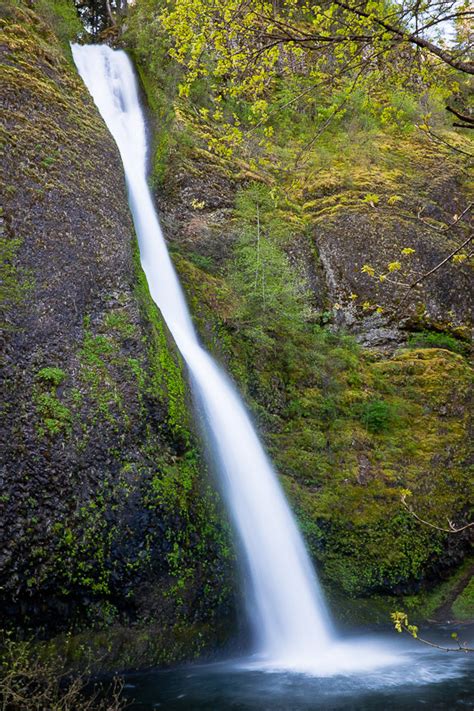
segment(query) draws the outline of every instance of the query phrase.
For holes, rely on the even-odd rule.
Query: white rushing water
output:
[[[161,312],[189,369],[206,428],[206,434],[221,482],[222,491],[238,537],[249,579],[247,604],[254,635],[254,652],[275,666],[297,669],[313,669],[322,673],[375,663],[375,657],[364,649],[364,665],[354,650],[347,654],[335,640],[319,585],[302,539],[275,473],[264,451],[242,401],[230,381],[198,341],[179,282],[170,259],[146,180],[147,145],[145,123],[139,102],[133,69],[125,53],[105,46],[88,46],[72,45],[75,63],[120,151],[125,171],[131,209],[138,238],[142,266],[146,275],[151,295]]]

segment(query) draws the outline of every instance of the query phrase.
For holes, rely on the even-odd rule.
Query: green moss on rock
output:
[[[54,3],[37,2],[34,12],[25,2],[1,3],[5,61],[2,70],[7,99],[5,182],[7,186],[4,219],[11,284],[6,316],[10,326],[6,354],[6,423],[1,448],[9,464],[4,496],[5,514],[0,527],[1,547],[3,625],[30,630],[47,637],[68,631],[90,637],[99,632],[106,646],[113,645],[114,627],[125,644],[128,639],[134,665],[188,658],[221,634],[221,619],[233,615],[232,560],[228,529],[217,495],[208,480],[191,425],[186,376],[172,340],[150,295],[138,260],[120,159],[116,148],[72,64],[64,44],[76,31],[72,4],[58,0]],[[126,665],[127,653],[121,642],[107,661]],[[31,288],[26,299],[22,290],[26,275]]]
[[[365,262],[385,268],[405,246],[419,247],[404,279],[449,247],[417,220],[420,199],[436,202],[436,213],[441,219],[439,196],[453,189],[460,196],[465,185],[456,161],[413,134],[397,135],[375,126],[368,149],[366,131],[351,125],[347,133],[336,127],[305,152],[305,161],[296,162],[298,134],[282,111],[276,114],[274,142],[266,142],[267,160],[243,167],[256,142],[243,143],[241,154],[229,160],[210,154],[208,142],[219,130],[200,118],[184,100],[172,95],[168,86],[167,101],[174,100],[174,120],[167,124],[168,159],[160,153],[161,173],[167,177],[157,187],[157,198],[177,268],[201,337],[233,375],[255,417],[287,491],[337,612],[357,604],[361,618],[387,622],[395,601],[435,594],[441,578],[459,567],[468,542],[422,526],[401,506],[400,492],[408,487],[413,493],[413,505],[420,516],[442,527],[447,516],[462,524],[469,514],[468,407],[473,375],[462,343],[451,335],[422,341],[410,340],[408,349],[395,351],[405,337],[396,320],[458,333],[468,317],[464,301],[458,297],[467,276],[457,270],[428,288],[432,310],[411,305],[389,323],[383,314],[368,318],[362,306],[365,300],[392,309],[399,292],[372,282],[360,271]],[[243,277],[238,256],[239,235],[250,225],[237,196],[252,190],[251,181],[270,187],[280,225],[273,238],[290,259],[294,280],[306,294],[305,308],[292,326],[265,314],[263,301],[254,310],[239,280],[247,278],[248,292],[258,277],[256,260],[253,278]],[[146,21],[153,22],[153,11],[143,4],[132,16],[126,40],[132,48],[152,108],[164,86],[164,71],[150,59],[166,39],[152,40]],[[349,325],[357,336],[382,349],[364,349],[342,331]],[[441,323],[442,307],[455,302],[454,311]],[[191,135],[185,147],[173,142],[182,134]],[[289,172],[278,171],[279,161],[294,168]],[[198,95],[197,105],[205,105],[205,94]],[[260,230],[266,227],[260,211]]]
[[[462,591],[456,598],[452,604],[452,611],[456,620],[465,621],[472,621],[474,614],[474,576],[470,580]]]

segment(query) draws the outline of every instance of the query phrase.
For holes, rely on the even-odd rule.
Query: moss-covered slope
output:
[[[142,3],[132,12],[124,40],[134,57],[148,98],[156,137],[152,173],[160,212],[194,317],[204,340],[236,378],[256,418],[296,511],[336,612],[367,620],[385,619],[402,596],[406,605],[432,617],[437,606],[445,618],[457,615],[450,605],[469,579],[466,568],[459,579],[455,576],[469,548],[469,531],[455,536],[420,524],[401,504],[401,491],[410,489],[412,507],[422,518],[444,529],[448,517],[460,525],[469,519],[473,499],[470,444],[472,369],[467,358],[471,311],[470,266],[450,264],[405,299],[406,284],[445,257],[461,237],[438,230],[449,215],[459,215],[470,198],[464,159],[431,145],[424,136],[388,128],[368,129],[354,118],[315,142],[301,158],[297,112],[275,111],[273,139],[265,141],[264,155],[252,129],[238,152],[229,159],[215,154],[209,147],[219,131],[207,118],[205,82],[201,82],[189,99],[178,98],[179,69],[167,58],[167,39],[160,29],[156,3]],[[401,271],[389,272],[388,264],[401,259]],[[375,277],[362,270],[365,263],[373,267]],[[382,271],[392,278],[379,280]]]
[[[115,146],[73,66],[65,39],[78,29],[70,3],[58,2],[38,4],[36,13],[24,2],[1,2],[4,149],[2,235],[5,262],[2,268],[4,399],[2,443],[0,546],[2,624],[51,633],[73,629],[102,628],[146,628],[148,632],[126,633],[126,658],[136,663],[170,660],[192,655],[214,635],[219,617],[231,614],[228,535],[221,521],[218,498],[208,483],[190,426],[187,387],[179,358],[150,296],[134,250],[134,239],[120,160]]]

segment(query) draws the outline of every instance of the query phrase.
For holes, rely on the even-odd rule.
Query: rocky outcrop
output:
[[[407,332],[426,328],[452,333],[468,340],[472,329],[473,295],[471,286],[472,268],[465,263],[449,261],[419,282],[416,287],[409,287],[439,265],[469,237],[469,190],[463,179],[462,163],[433,150],[428,144],[398,141],[393,147],[401,165],[411,166],[409,179],[401,169],[377,173],[372,178],[369,172],[360,174],[349,192],[342,181],[334,181],[329,191],[318,190],[306,207],[314,218],[314,237],[326,276],[330,300],[338,305],[336,324],[351,330],[364,345],[392,348],[406,339]],[[381,313],[374,313],[376,305]]]
[[[135,248],[120,158],[114,144],[56,34],[55,14],[39,16],[23,3],[1,3],[4,139],[6,150],[3,167],[5,198],[1,239],[6,258],[3,268],[3,354],[5,401],[2,441],[0,549],[2,623],[47,632],[125,624],[127,649],[133,658],[132,627],[146,622],[152,645],[141,643],[141,663],[188,656],[202,646],[222,611],[229,613],[227,533],[218,512],[217,496],[208,484],[190,425],[186,382],[178,356],[158,312],[151,301]],[[74,10],[65,1],[63,9],[74,24]]]

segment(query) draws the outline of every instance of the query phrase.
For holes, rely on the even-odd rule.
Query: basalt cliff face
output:
[[[204,645],[220,609],[229,615],[228,536],[218,511],[219,502],[206,478],[190,424],[187,384],[174,345],[151,298],[137,257],[122,168],[118,152],[73,65],[67,45],[58,40],[60,9],[74,28],[75,13],[68,3],[61,3],[52,11],[6,2],[0,7],[3,27],[2,62],[5,159],[1,246],[6,254],[2,274],[5,408],[2,435],[1,595],[2,623],[50,635],[70,629],[113,627],[116,642],[110,652],[122,666],[134,664],[134,656],[157,661],[191,655]]]
[[[455,537],[420,525],[400,504],[400,490],[411,489],[414,508],[422,517],[441,525],[447,516],[462,525],[472,505],[469,472],[469,410],[472,376],[466,339],[470,315],[469,266],[451,264],[428,281],[421,296],[400,304],[400,288],[377,281],[361,269],[368,263],[378,274],[407,247],[416,250],[404,272],[405,281],[428,270],[451,250],[457,237],[436,232],[421,219],[460,215],[468,199],[462,165],[422,142],[380,135],[373,157],[362,165],[331,161],[275,204],[279,177],[259,171],[242,157],[218,158],[208,150],[209,128],[176,93],[177,69],[168,59],[148,3],[136,4],[121,42],[137,62],[154,140],[151,175],[165,231],[201,337],[238,381],[281,475],[337,615],[382,622],[401,600],[421,616],[467,619],[471,597],[468,531]],[[187,381],[169,334],[152,302],[137,257],[118,152],[72,64],[66,40],[80,30],[69,2],[27,4],[1,2],[5,164],[2,220],[5,396],[0,533],[3,624],[52,636],[72,629],[78,634],[68,644],[71,658],[85,642],[100,645],[104,666],[137,666],[191,657],[235,630],[234,569],[228,526],[194,435]],[[264,229],[281,236],[278,249],[268,246],[268,277],[265,309],[250,289],[248,237],[257,201]],[[304,284],[304,297],[279,297],[289,283]]]

